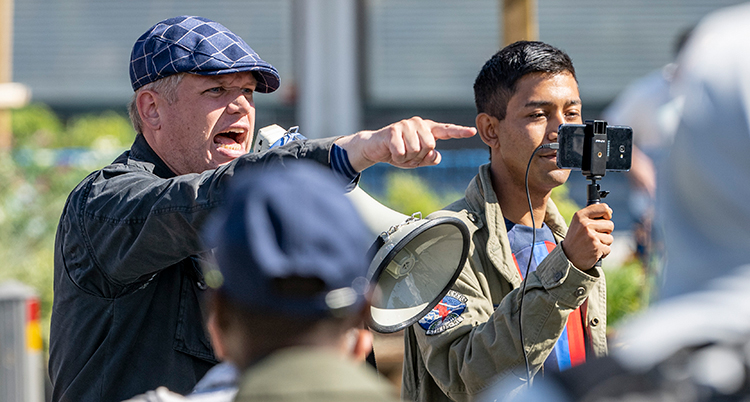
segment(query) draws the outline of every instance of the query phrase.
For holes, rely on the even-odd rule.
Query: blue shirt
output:
[[[528,265],[528,272],[534,272],[538,266],[556,246],[555,238],[550,228],[544,222],[541,228],[535,230],[536,234],[534,239],[534,228],[514,223],[506,219],[505,222],[512,253],[517,267],[522,278],[526,277]],[[576,309],[569,318],[568,322],[556,344],[544,364],[545,369],[555,371],[565,370],[585,360],[585,354],[582,322],[580,318],[580,309]],[[531,254],[532,239],[535,241],[530,266],[529,261]],[[569,326],[575,326],[575,328],[569,329]]]

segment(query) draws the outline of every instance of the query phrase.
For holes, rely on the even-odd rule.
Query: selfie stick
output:
[[[607,191],[602,191],[597,181],[602,179],[606,172],[607,152],[607,122],[600,120],[586,121],[583,153],[584,157],[582,161],[582,173],[590,183],[587,188],[588,194],[587,201],[587,205],[598,204],[610,193]],[[600,258],[594,266],[601,267],[601,259]]]

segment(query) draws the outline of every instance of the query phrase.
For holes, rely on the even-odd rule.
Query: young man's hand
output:
[[[418,117],[414,117],[392,124],[376,131],[362,131],[355,134],[339,138],[336,143],[347,151],[350,163],[355,170],[360,171],[379,162],[385,162],[401,168],[414,168],[420,166],[437,165],[441,159],[440,153],[435,149],[437,140],[457,138],[467,138],[476,134],[476,128],[436,122]]]
[[[614,229],[614,224],[611,220],[612,216],[612,210],[605,202],[588,206],[576,212],[573,217],[565,239],[561,243],[564,252],[570,262],[577,268],[584,271],[593,267],[599,259],[607,256],[610,252],[613,239],[612,233]]]

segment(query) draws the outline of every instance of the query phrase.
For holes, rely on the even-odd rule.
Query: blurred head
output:
[[[516,90],[517,82],[526,75],[532,73],[541,73],[552,75],[567,72],[576,80],[575,70],[569,56],[564,52],[546,43],[535,41],[519,41],[505,47],[490,58],[481,69],[474,83],[475,102],[477,109],[477,113],[486,113],[501,120],[505,118],[507,104]]]
[[[373,335],[363,324],[366,319],[367,309],[363,308],[358,314],[353,314],[321,318],[305,317],[301,318],[284,315],[274,315],[263,311],[259,312],[249,309],[243,304],[232,299],[220,291],[212,291],[209,297],[209,319],[208,326],[215,353],[220,360],[230,362],[240,369],[244,369],[266,356],[285,348],[299,346],[325,348],[339,354],[362,362],[372,350]]]
[[[261,59],[242,39],[220,24],[202,17],[182,16],[162,21],[153,26],[136,41],[131,54],[130,77],[135,94],[129,106],[131,120],[136,131],[143,134],[149,144],[175,174],[197,173],[220,166],[248,152],[255,122],[254,92],[272,92],[279,87],[279,77],[275,68]]]
[[[295,345],[318,345],[350,350],[352,345],[347,336],[352,329],[362,328],[368,309],[367,251],[371,242],[368,232],[355,209],[344,195],[344,183],[338,182],[331,172],[311,163],[299,161],[265,170],[250,169],[235,177],[227,196],[226,204],[216,216],[207,233],[207,243],[214,248],[218,269],[206,271],[207,280],[215,289],[212,308],[217,326],[228,340],[226,354],[241,367],[277,349]]]

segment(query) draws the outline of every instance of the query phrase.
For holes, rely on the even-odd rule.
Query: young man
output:
[[[474,135],[472,129],[414,118],[396,123],[377,131],[365,131],[336,139],[298,141],[265,154],[249,154],[255,121],[254,92],[272,92],[280,86],[277,70],[260,58],[243,40],[222,25],[200,17],[181,16],[158,22],[137,40],[130,57],[130,78],[135,94],[129,111],[138,134],[132,147],[110,165],[89,175],[72,191],[62,213],[55,244],[55,292],[50,331],[50,373],[54,401],[119,401],[161,386],[184,394],[217,362],[206,334],[199,302],[206,286],[199,264],[210,251],[198,237],[210,212],[223,203],[222,189],[236,171],[253,164],[282,165],[289,159],[303,158],[313,160],[354,181],[360,171],[377,162],[388,162],[403,168],[436,164],[440,159],[434,140]]]
[[[465,197],[437,213],[457,216],[466,222],[472,233],[470,257],[459,279],[440,305],[417,324],[407,329],[403,381],[403,398],[420,401],[473,400],[489,387],[503,380],[515,381],[519,386],[527,379],[522,345],[526,350],[532,375],[543,369],[560,370],[606,353],[606,304],[604,273],[594,264],[609,253],[612,240],[612,210],[605,204],[591,205],[577,212],[568,228],[550,198],[551,189],[566,182],[570,172],[556,167],[556,150],[544,149],[531,156],[540,145],[556,142],[558,126],[565,123],[581,123],[581,103],[574,69],[570,58],[560,50],[540,42],[517,42],[501,50],[488,61],[479,73],[474,86],[477,109],[476,125],[481,138],[490,147],[491,163],[480,167],[479,173],[467,188]],[[523,296],[521,292],[532,240],[532,230],[536,230],[536,242]],[[525,172],[530,159],[528,188],[533,211],[529,211],[525,185]],[[521,296],[523,300],[522,329],[518,326]]]
[[[617,345],[607,358],[547,377],[514,401],[696,401],[745,401],[750,395],[750,275],[750,254],[746,251],[750,240],[750,185],[750,164],[747,156],[750,152],[750,109],[746,100],[750,98],[750,71],[748,65],[750,26],[750,2],[715,10],[700,21],[678,58],[680,71],[673,83],[673,92],[684,99],[673,143],[662,166],[658,193],[658,217],[662,224],[665,242],[665,264],[657,300],[618,329],[614,339]],[[505,394],[501,392],[493,395],[500,400]]]

